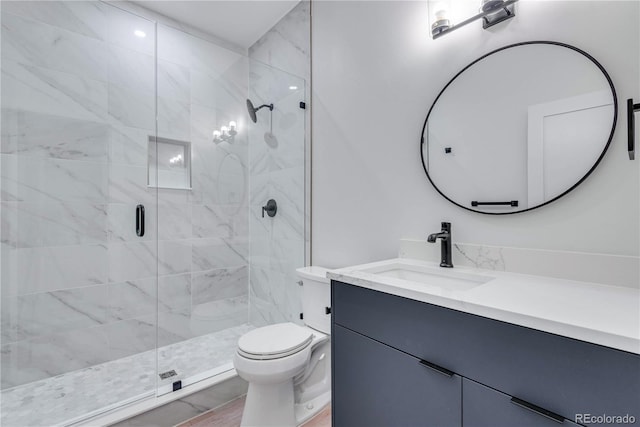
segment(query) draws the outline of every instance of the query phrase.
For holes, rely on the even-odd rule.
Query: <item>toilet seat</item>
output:
[[[307,328],[291,323],[280,323],[259,328],[249,332],[242,336],[238,342],[238,354],[248,359],[257,360],[271,360],[286,357],[299,352],[309,346],[314,337],[313,333]]]

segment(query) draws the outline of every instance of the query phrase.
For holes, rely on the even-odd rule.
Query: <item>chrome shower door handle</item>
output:
[[[140,237],[144,236],[145,230],[145,209],[143,205],[139,204],[136,208],[136,234],[139,238]]]

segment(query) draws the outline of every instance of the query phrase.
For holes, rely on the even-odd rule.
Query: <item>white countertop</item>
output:
[[[634,353],[640,355],[640,291],[636,289],[545,277],[463,267],[442,270],[458,273],[470,273],[494,278],[488,282],[466,291],[456,291],[412,281],[361,271],[363,269],[374,269],[393,262],[432,268],[440,268],[437,263],[401,258],[327,271],[327,278],[390,294],[543,331]]]

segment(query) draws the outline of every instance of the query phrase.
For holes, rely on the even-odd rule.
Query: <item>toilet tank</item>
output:
[[[303,267],[296,270],[299,277],[303,283],[302,290],[303,322],[308,326],[323,333],[330,334],[331,326],[331,315],[327,312],[331,305],[330,289],[330,280],[326,278],[326,273],[328,269],[316,266]]]

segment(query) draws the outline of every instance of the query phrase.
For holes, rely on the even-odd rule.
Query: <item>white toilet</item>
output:
[[[249,382],[249,386],[242,418],[241,426],[276,426],[280,427],[297,426],[309,419],[329,403],[331,398],[330,337],[330,281],[326,277],[326,269],[318,267],[304,267],[296,270],[302,282],[303,318],[305,327],[292,323],[280,323],[259,328],[246,333],[239,339],[237,351],[234,358],[234,366],[239,376]]]

